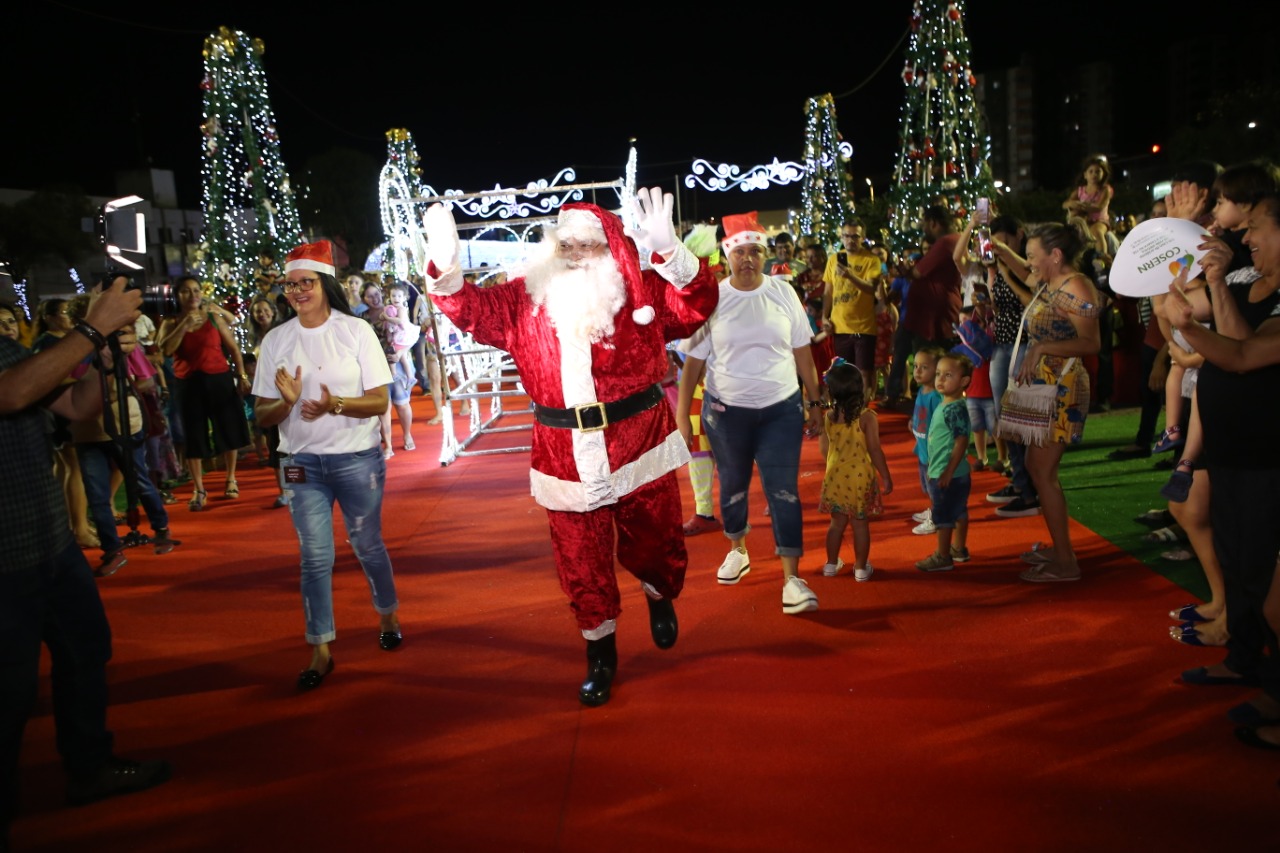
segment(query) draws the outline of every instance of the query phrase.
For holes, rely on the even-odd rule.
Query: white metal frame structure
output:
[[[532,430],[532,423],[503,425],[504,398],[526,394],[512,358],[504,351],[479,344],[434,308],[431,316],[441,377],[443,406],[440,464],[445,467],[459,457],[530,451],[531,444],[485,449],[469,449],[481,436]],[[437,196],[386,199],[390,205],[408,207],[411,212],[439,202],[464,212],[484,217],[498,216],[502,220],[460,224],[459,231],[484,231],[500,228],[510,230],[525,244],[535,228],[555,222],[554,214],[564,202],[583,200],[584,191],[615,190],[624,218],[629,217],[635,192],[636,151],[631,149],[625,177],[615,181],[559,185],[546,181],[533,182],[523,189],[501,188],[471,194],[452,190]],[[467,434],[456,435],[451,407],[454,399],[470,405]],[[464,271],[494,275],[508,271],[503,267]],[[412,222],[416,231],[421,216],[396,216],[399,223]],[[554,179],[574,180],[573,169],[563,169]],[[519,202],[517,196],[532,198],[550,195],[539,203]],[[488,412],[481,414],[481,404],[488,401]],[[449,379],[457,383],[451,390]],[[544,215],[527,217],[531,213]]]

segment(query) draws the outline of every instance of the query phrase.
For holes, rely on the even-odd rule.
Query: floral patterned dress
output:
[[[1090,385],[1088,372],[1079,358],[1075,359],[1070,370],[1063,376],[1062,371],[1069,358],[1048,355],[1041,357],[1037,370],[1036,384],[1058,383],[1059,389],[1056,420],[1052,426],[1050,440],[1059,443],[1075,444],[1081,441],[1090,402]],[[1043,293],[1038,294],[1029,307],[1026,331],[1031,344],[1069,340],[1076,338],[1077,334],[1070,318],[1073,315],[1095,319],[1100,315],[1100,307],[1059,287],[1047,295]]]

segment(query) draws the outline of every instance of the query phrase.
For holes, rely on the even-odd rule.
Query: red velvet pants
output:
[[[615,571],[615,528],[617,562],[642,582],[650,583],[665,599],[676,599],[682,590],[687,564],[679,483],[673,471],[623,497],[619,503],[586,512],[548,511],[553,549],[561,586],[569,599],[580,630],[596,629],[604,621],[617,618],[621,611],[620,594]]]

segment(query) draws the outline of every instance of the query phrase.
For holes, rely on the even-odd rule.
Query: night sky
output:
[[[31,189],[64,178],[92,194],[110,194],[115,170],[148,166],[175,170],[183,205],[199,205],[202,42],[221,25],[265,41],[264,59],[285,163],[295,173],[309,157],[337,145],[358,149],[383,163],[386,129],[403,126],[412,132],[422,158],[423,180],[437,189],[478,190],[552,177],[562,167],[575,166],[580,182],[621,177],[631,136],[637,139],[641,184],[672,183],[696,157],[743,166],[801,158],[806,97],[833,92],[841,133],[853,145],[855,182],[869,175],[883,188],[893,167],[902,90],[901,73],[911,2],[848,4],[847,22],[833,22],[812,12],[780,21],[775,3],[759,14],[719,4],[692,20],[635,4],[638,16],[625,35],[612,28],[601,6],[540,4],[504,18],[500,4],[407,4],[421,10],[396,19],[386,14],[393,4],[347,4],[339,15],[321,14],[319,5],[233,2],[145,4],[31,1],[10,14],[3,50],[7,109],[0,186]],[[1030,21],[1046,14],[1008,12],[1040,5],[977,0],[965,12],[977,72],[1013,66],[1026,51],[1060,50],[1063,60],[1155,49],[1164,36],[1145,27],[1150,3],[1110,3],[1112,21],[1096,38]],[[734,191],[731,208],[769,207]],[[477,20],[439,18],[442,9],[452,18],[475,8]]]

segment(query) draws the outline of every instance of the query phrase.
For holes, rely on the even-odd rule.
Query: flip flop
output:
[[[1041,542],[1037,542],[1028,551],[1021,554],[1020,557],[1022,561],[1030,565],[1038,565],[1051,562],[1052,558],[1044,553],[1050,547]]]
[[[1192,625],[1185,624],[1180,626],[1170,626],[1169,631],[1170,637],[1176,641],[1183,644],[1194,646],[1204,647],[1206,644],[1199,639],[1199,631]]]
[[[1206,622],[1210,620],[1200,615],[1197,609],[1200,603],[1189,603],[1169,613],[1170,618],[1175,621],[1189,623]]]

